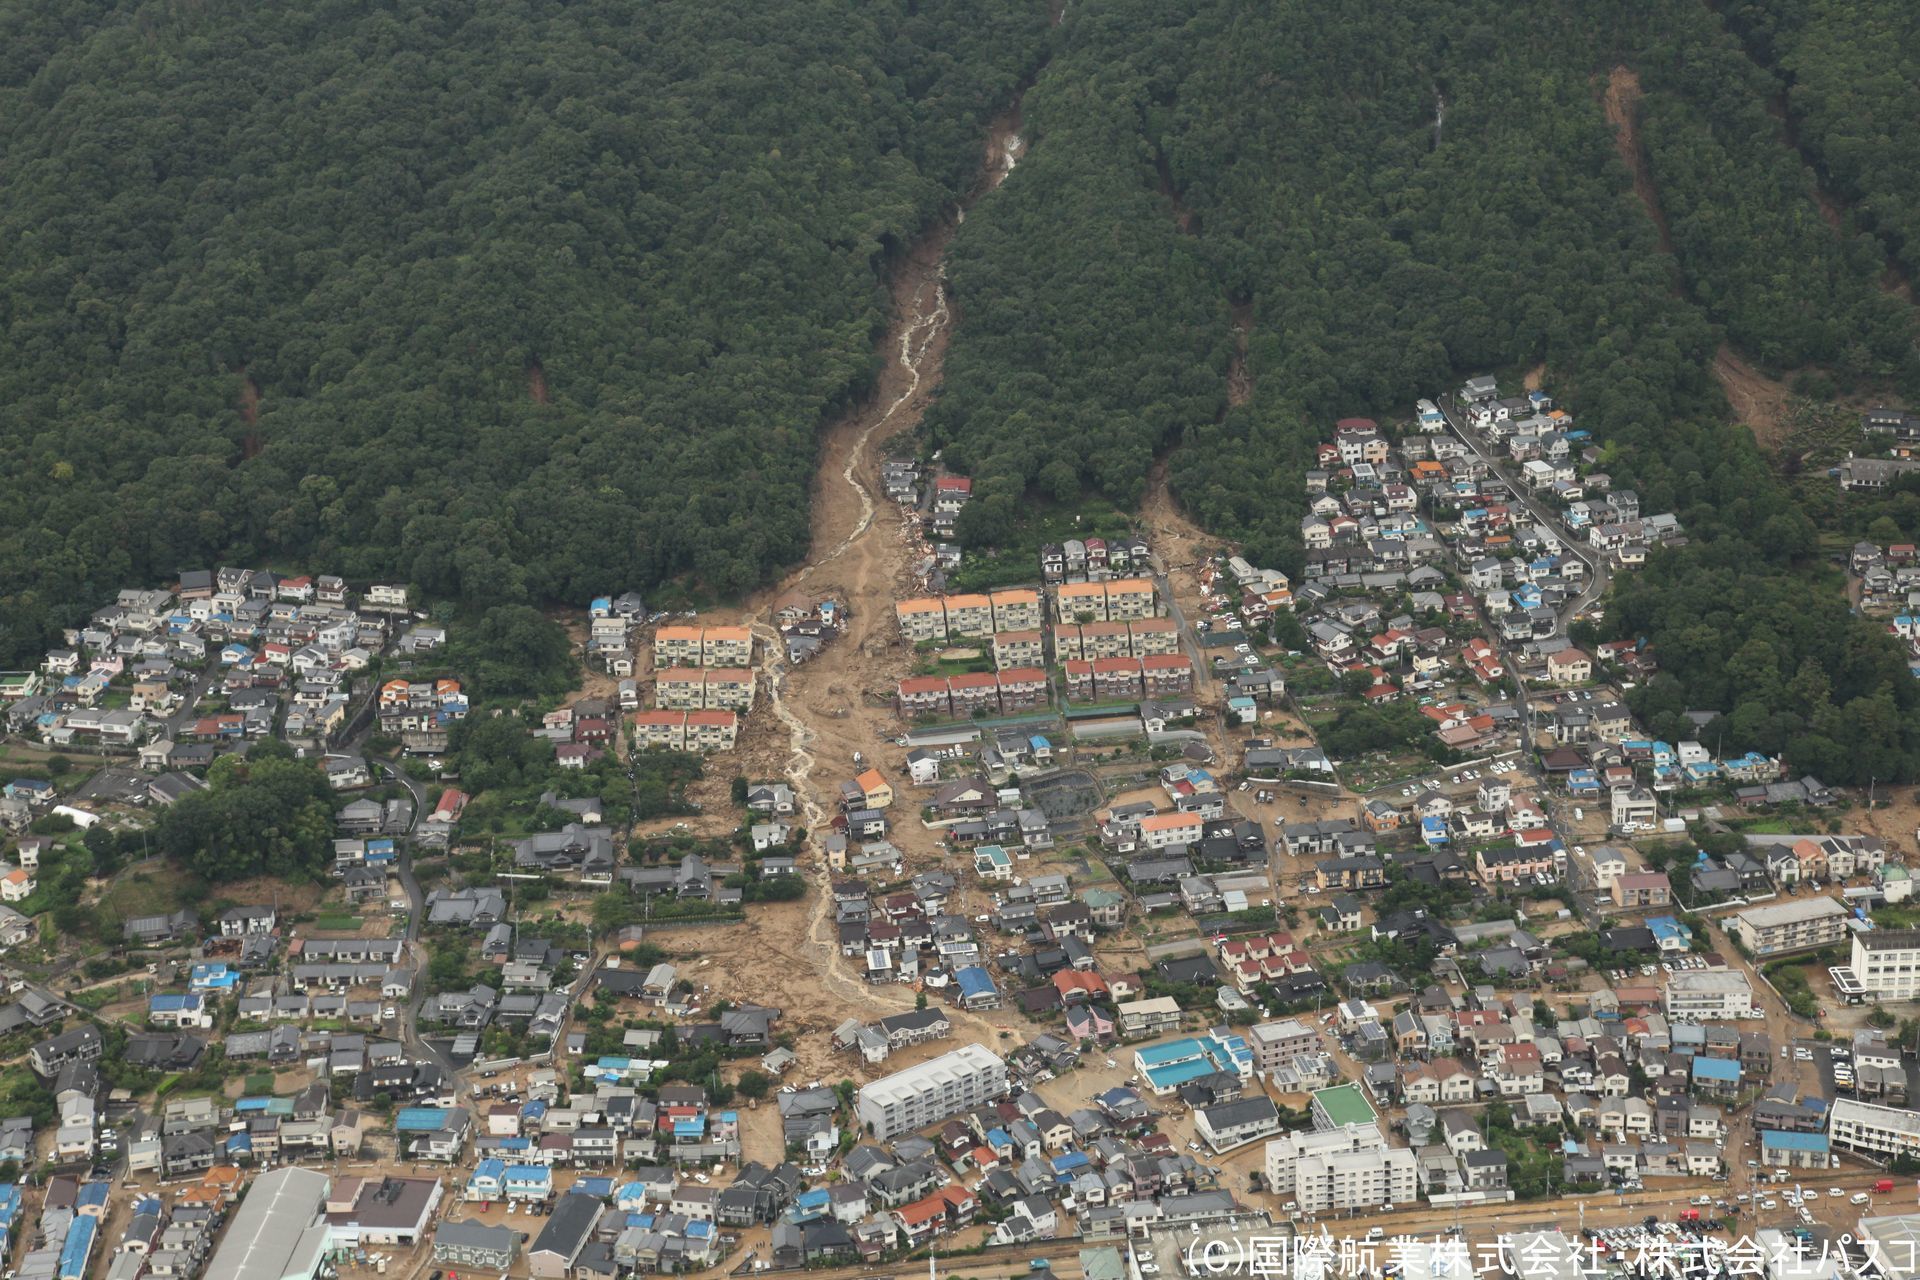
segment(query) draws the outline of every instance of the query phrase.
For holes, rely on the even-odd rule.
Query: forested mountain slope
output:
[[[1909,273],[1920,272],[1920,116],[1920,29],[1912,5],[1904,0],[1726,0],[1724,14],[1760,64],[1776,72],[1789,86],[1787,101],[1800,144],[1819,165],[1837,195],[1850,202],[1866,226],[1884,239]]]
[[[1047,13],[1031,0],[983,0],[963,6],[804,0],[505,0],[481,5],[324,0],[311,5],[0,0],[0,510],[0,659],[17,659],[113,589],[221,558],[301,564],[358,578],[395,576],[466,598],[567,599],[689,571],[717,590],[743,589],[804,550],[816,426],[870,378],[886,257],[940,212],[976,173],[984,122],[1039,60]]]
[[[1876,288],[1884,261],[1873,243],[1840,235],[1821,220],[1813,179],[1766,112],[1774,87],[1703,6],[1623,0],[1514,9],[1491,0],[1393,0],[1366,6],[1114,0],[1070,14],[1062,46],[1030,96],[1031,155],[998,201],[960,229],[952,282],[961,317],[933,430],[977,475],[968,536],[991,541],[1025,492],[1047,496],[1071,472],[1123,500],[1137,491],[1138,459],[1170,447],[1174,493],[1205,526],[1244,541],[1255,559],[1297,569],[1306,454],[1338,415],[1403,415],[1465,372],[1548,366],[1559,390],[1605,446],[1607,468],[1652,510],[1675,509],[1693,542],[1624,582],[1609,627],[1654,641],[1667,674],[1637,696],[1663,734],[1686,708],[1715,707],[1734,715],[1741,746],[1791,751],[1797,764],[1837,780],[1912,771],[1920,761],[1919,699],[1901,656],[1813,576],[1815,533],[1728,410],[1710,369],[1723,340],[1775,371],[1818,361],[1846,374],[1915,380],[1913,312]],[[1671,183],[1671,255],[1634,192],[1600,99],[1615,67],[1641,72],[1648,169]],[[1129,381],[1177,353],[1192,358],[1166,413],[1107,413],[1102,432],[1078,426],[1081,406],[1139,402]],[[1250,399],[1229,408],[1224,377],[1227,313],[1235,302],[1251,306]],[[1038,329],[1024,345],[1003,337],[1050,311],[1035,282],[1080,281],[1068,324]],[[1013,425],[1004,388],[1041,383],[1047,413]],[[1021,199],[1044,189],[1052,221],[1033,233]],[[1108,268],[1114,252],[1150,245],[1130,273]],[[1160,230],[1136,228],[1144,205],[1161,213]]]

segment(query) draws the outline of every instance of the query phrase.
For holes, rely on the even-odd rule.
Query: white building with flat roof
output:
[[[1873,930],[1855,934],[1852,940],[1850,971],[1867,998],[1877,1000],[1908,1000],[1920,998],[1920,930],[1902,929],[1898,930]]]
[[[1910,1110],[1863,1102],[1842,1097],[1835,1100],[1830,1111],[1829,1134],[1831,1145],[1836,1149],[1871,1155],[1920,1154],[1920,1113]]]
[[[1754,1005],[1751,985],[1745,974],[1737,969],[1681,971],[1671,974],[1664,995],[1665,1011],[1669,1017],[1698,1022],[1730,1020],[1748,1017]]]
[[[1353,1208],[1412,1200],[1417,1176],[1417,1160],[1410,1151],[1390,1149],[1378,1125],[1351,1124],[1329,1129],[1287,1132],[1266,1143],[1265,1171],[1271,1193],[1296,1198],[1301,1212],[1317,1212],[1327,1208]]]
[[[897,1135],[925,1128],[1007,1093],[1008,1079],[1005,1061],[981,1045],[969,1043],[936,1058],[869,1083],[857,1092],[854,1111],[860,1123],[869,1126],[875,1139],[885,1141]]]
[[[1296,1166],[1294,1195],[1301,1213],[1370,1209],[1388,1205],[1410,1205],[1417,1196],[1419,1160],[1410,1149],[1381,1146],[1360,1150],[1305,1157]]]

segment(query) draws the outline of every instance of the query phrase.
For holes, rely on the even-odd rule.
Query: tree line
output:
[[[685,576],[721,594],[749,588],[805,548],[816,429],[871,384],[888,262],[977,174],[985,119],[1008,100],[1045,47],[1045,7],[1027,0],[949,6],[810,0],[775,7],[738,0],[509,0],[477,7],[324,0],[282,13],[225,0],[167,6],[100,0],[57,6],[0,0],[0,343],[0,662],[28,656],[116,590],[222,560],[300,564],[360,580],[394,577],[470,602],[552,602]]]

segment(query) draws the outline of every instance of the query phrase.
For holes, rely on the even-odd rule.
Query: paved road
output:
[[[197,709],[201,701],[223,674],[216,655],[210,655],[206,668],[195,681],[181,705],[181,709],[165,720],[163,736],[170,740],[178,741],[183,730],[198,718]]]
[[[410,827],[400,846],[395,870],[409,901],[408,921],[403,937],[413,976],[411,995],[400,1011],[398,1034],[411,1056],[423,1056],[435,1062],[455,1085],[456,1099],[465,1095],[468,1086],[451,1059],[437,1044],[421,1038],[418,1031],[419,1013],[427,998],[426,956],[418,941],[425,915],[425,895],[413,871],[414,835],[423,823],[426,812],[423,792],[417,783],[403,771],[382,764],[377,766],[409,791],[413,804]]]
[[[1513,495],[1509,504],[1522,506],[1543,527],[1558,536],[1564,552],[1586,565],[1586,585],[1561,611],[1563,629],[1573,617],[1596,604],[1606,592],[1611,572],[1605,559],[1575,543],[1563,524],[1560,514],[1531,496],[1528,489],[1486,445],[1480,437],[1454,415],[1451,396],[1443,396],[1437,403],[1454,434],[1506,484]]]

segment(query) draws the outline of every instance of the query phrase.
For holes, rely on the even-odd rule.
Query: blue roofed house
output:
[[[502,1180],[503,1191],[506,1199],[515,1201],[546,1200],[551,1198],[554,1192],[553,1173],[549,1166],[538,1164],[513,1164],[505,1167]]]
[[[956,971],[954,978],[962,1006],[970,1010],[987,1009],[998,1009],[1001,1005],[1001,995],[985,967],[975,965],[965,967]]]
[[[191,969],[189,979],[189,990],[195,992],[216,992],[233,990],[239,980],[239,974],[223,962],[195,964]]]
[[[1691,1078],[1694,1091],[1704,1095],[1718,1097],[1731,1097],[1738,1093],[1741,1081],[1741,1063],[1736,1059],[1720,1058],[1697,1054],[1692,1060]]]
[[[488,1202],[505,1198],[504,1183],[506,1165],[503,1159],[488,1157],[478,1161],[466,1184],[465,1199]]]
[[[1826,1169],[1830,1166],[1830,1136],[1823,1132],[1803,1132],[1772,1130],[1761,1130],[1759,1134],[1760,1158],[1764,1165],[1776,1168]]]
[[[1693,938],[1693,930],[1672,915],[1647,918],[1644,923],[1653,936],[1661,951],[1669,953],[1685,953],[1690,950]]]

